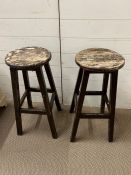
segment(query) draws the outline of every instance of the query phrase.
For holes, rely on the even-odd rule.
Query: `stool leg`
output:
[[[79,89],[81,84],[83,72],[83,68],[82,70],[80,67],[77,79],[75,88],[73,96],[71,105],[70,109],[70,113],[73,113],[74,112],[75,102],[74,100],[75,94],[79,92]]]
[[[11,77],[12,85],[13,97],[14,101],[15,115],[16,121],[17,133],[18,135],[22,135],[22,122],[20,110],[20,95],[19,88],[18,75],[18,71],[13,69],[10,69]]]
[[[43,103],[44,101],[45,108],[47,115],[48,120],[52,135],[53,138],[57,138],[57,134],[54,121],[51,108],[50,105],[47,91],[44,77],[42,69],[42,66],[40,69],[39,67],[36,71],[37,77],[39,84],[41,93],[43,98]]]
[[[104,73],[103,82],[102,90],[103,94],[101,98],[101,113],[104,113],[105,109],[105,99],[104,98],[107,92],[107,89],[109,77],[109,73]]]
[[[29,108],[33,108],[31,96],[31,92],[29,90],[30,86],[28,72],[24,70],[22,71],[24,82],[25,88],[27,91],[27,98],[28,106]]]
[[[117,86],[118,72],[119,71],[116,71],[111,73],[110,88],[110,114],[109,125],[109,129],[108,133],[109,132],[108,136],[109,142],[112,142],[113,140],[114,126],[115,111],[116,101]]]
[[[55,96],[55,101],[57,108],[58,111],[61,111],[62,110],[61,107],[58,96],[54,81],[51,70],[49,63],[48,63],[44,65],[47,76],[50,84],[50,86],[52,90],[53,91],[54,91],[56,95]]]
[[[73,142],[75,139],[76,134],[79,122],[82,109],[83,104],[86,91],[87,83],[88,83],[89,75],[88,71],[84,71],[84,73],[81,87],[79,96],[78,103],[76,109],[76,114],[74,122],[71,136],[71,140],[69,141]]]

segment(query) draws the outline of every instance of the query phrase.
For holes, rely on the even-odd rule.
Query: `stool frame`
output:
[[[75,117],[70,141],[72,142],[76,140],[75,139],[80,118],[81,119],[108,119],[108,141],[111,142],[113,141],[114,126],[115,110],[116,102],[117,84],[118,74],[118,70],[112,71],[101,71],[103,70],[96,72],[98,71],[91,71],[80,68],[79,71],[77,79],[75,88],[71,105],[70,109],[70,113],[73,113],[75,108]],[[100,95],[101,97],[101,102],[100,113],[82,113],[82,109],[85,96],[86,95]],[[90,73],[91,74],[98,74],[96,73],[104,74],[103,79],[102,91],[86,91],[88,81]],[[110,74],[110,89],[109,100],[107,94],[107,89],[109,77]],[[105,113],[105,104],[107,105],[108,113]]]
[[[50,86],[50,88],[46,88],[46,85],[44,75],[42,69],[42,65],[36,67],[34,66],[30,68],[25,67],[23,68],[22,66],[22,70],[19,68],[14,67],[10,67],[11,78],[12,84],[12,88],[14,101],[15,115],[16,121],[17,133],[18,135],[22,135],[23,134],[22,125],[22,121],[21,114],[23,113],[34,114],[47,115],[48,120],[52,135],[53,138],[57,138],[57,132],[56,130],[52,112],[53,105],[54,101],[55,101],[57,108],[58,111],[61,111],[61,107],[58,96],[57,92],[53,78],[49,63],[48,62],[44,64],[44,66],[48,79]],[[32,104],[31,92],[41,92],[45,109],[42,109],[34,108]],[[38,80],[39,86],[39,88],[30,87],[29,77],[28,75],[28,71],[35,71]],[[20,97],[19,85],[18,70],[21,70],[23,75],[24,83],[25,87],[25,91],[21,98]],[[27,98],[28,108],[23,108],[22,106],[24,102],[25,98]],[[52,93],[52,95],[50,101],[49,100],[48,93]]]

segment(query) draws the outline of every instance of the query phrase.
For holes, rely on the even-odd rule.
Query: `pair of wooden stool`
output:
[[[113,141],[114,120],[115,114],[116,94],[117,88],[117,84],[118,70],[123,66],[125,62],[123,57],[117,53],[113,51],[107,49],[97,48],[93,48],[91,49],[87,49],[79,52],[76,56],[76,63],[80,68],[75,88],[71,106],[70,110],[71,114],[75,110],[76,113],[72,131],[71,138],[72,143],[75,139],[76,134],[80,118],[85,119],[85,118],[92,119],[92,118],[99,119],[109,119],[109,142]],[[14,102],[17,132],[18,135],[22,135],[22,126],[21,113],[42,114],[46,114],[48,119],[53,138],[57,138],[57,134],[53,117],[52,113],[52,109],[54,101],[55,101],[58,111],[60,111],[61,107],[52,74],[49,64],[51,57],[51,53],[47,50],[43,48],[37,47],[28,47],[20,49],[11,52],[5,57],[6,64],[10,66]],[[97,114],[95,113],[82,113],[82,109],[85,95],[102,95],[101,102],[101,112]],[[102,91],[86,91],[89,75],[94,73],[97,74],[104,74],[103,82]],[[35,109],[32,104],[31,92],[41,92],[43,99],[45,109]],[[39,88],[30,87],[29,79],[28,75],[28,71],[35,71],[36,73],[39,84]],[[19,87],[18,74],[18,70],[22,70],[25,87],[25,91],[22,97],[20,99]],[[46,85],[42,69],[42,66],[44,66],[50,85],[50,89],[46,88]],[[110,74],[110,97],[108,100],[107,93],[107,89],[109,76]],[[27,97],[28,108],[23,108],[22,106],[25,99]],[[52,93],[51,100],[49,101],[48,93]],[[105,103],[108,109],[108,113],[105,113]]]

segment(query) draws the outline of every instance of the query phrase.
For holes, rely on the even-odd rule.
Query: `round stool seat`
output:
[[[9,52],[6,57],[5,60],[6,64],[10,66],[11,67],[23,69],[26,68],[34,67],[42,65],[47,62],[51,59],[51,54],[47,49],[39,47],[24,47],[26,48],[17,49],[14,51]]]
[[[108,49],[100,48],[92,48],[84,50],[83,50],[76,54],[75,60],[77,64],[81,67],[90,71],[114,71],[119,69],[124,66],[125,62],[124,58],[121,55],[114,51]]]

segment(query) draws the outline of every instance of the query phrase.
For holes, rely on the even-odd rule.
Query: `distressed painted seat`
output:
[[[39,47],[26,47],[24,48],[18,49],[14,51],[12,51],[8,54],[7,55],[5,59],[6,64],[10,67],[11,78],[12,82],[12,88],[14,101],[15,115],[16,119],[17,133],[18,135],[22,135],[23,132],[22,127],[22,122],[21,113],[37,114],[46,115],[47,115],[48,120],[49,124],[52,134],[53,138],[57,138],[57,134],[53,117],[52,110],[53,105],[54,101],[55,101],[58,111],[60,111],[61,107],[56,89],[52,74],[50,67],[49,62],[51,58],[51,54],[47,49]],[[41,92],[43,100],[44,106],[43,104],[43,109],[34,108],[32,103],[31,92]],[[29,77],[28,75],[28,71],[35,71],[38,80],[39,86],[39,88],[34,87],[30,87]],[[21,98],[20,97],[19,86],[18,71],[21,70],[23,75],[24,83],[25,87],[25,91]],[[42,68],[43,65],[49,81],[50,87],[51,88],[46,88],[46,85]],[[24,108],[23,105],[25,98],[27,98],[28,108]],[[51,98],[49,101],[48,93],[52,94]]]
[[[14,51],[9,52],[6,57],[5,60],[7,65],[10,65],[8,66],[16,68],[20,69],[24,69],[28,68],[37,67],[44,64],[50,60],[51,58],[51,54],[47,49],[39,47],[24,47],[26,48],[17,49]]]
[[[73,126],[71,137],[71,139],[72,143],[75,139],[76,134],[80,118],[81,119],[108,119],[109,123],[108,136],[109,143],[113,141],[114,123],[115,114],[116,98],[117,87],[118,69],[122,68],[124,66],[125,62],[124,58],[121,55],[114,51],[108,49],[100,48],[91,48],[89,49],[83,50],[78,53],[75,58],[76,64],[80,67],[78,75],[74,92],[70,110],[71,113],[74,112],[74,108],[76,113]],[[101,104],[100,113],[82,113],[82,109],[85,96],[86,95],[100,95],[101,97]],[[103,74],[103,81],[102,90],[100,91],[88,91],[86,90],[89,77],[90,74]],[[107,91],[109,76],[110,74],[110,90],[109,99],[107,95]],[[107,106],[108,112],[105,112],[105,103]]]
[[[108,49],[98,48],[90,48],[92,49],[88,49],[80,51],[78,54],[76,54],[75,60],[77,64],[81,67],[90,71],[114,71],[119,69],[124,66],[125,61],[123,57],[121,55],[114,51]]]

